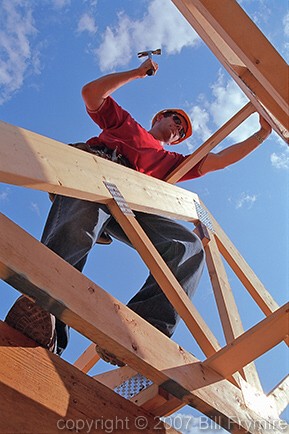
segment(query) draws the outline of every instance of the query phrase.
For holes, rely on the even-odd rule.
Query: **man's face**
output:
[[[185,136],[186,131],[187,127],[185,119],[180,115],[174,112],[167,112],[160,115],[159,121],[159,127],[163,134],[164,142],[169,144],[174,142]]]

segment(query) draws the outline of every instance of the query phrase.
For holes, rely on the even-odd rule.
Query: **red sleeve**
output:
[[[109,96],[104,101],[100,107],[96,111],[91,111],[87,108],[87,112],[93,121],[103,130],[108,129],[116,128],[120,126],[127,121],[128,117],[130,117],[129,113],[126,111],[115,102],[114,99]]]

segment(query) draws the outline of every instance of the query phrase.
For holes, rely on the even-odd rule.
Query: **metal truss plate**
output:
[[[103,181],[105,186],[109,191],[115,201],[122,212],[126,215],[130,215],[134,216],[135,215],[127,203],[125,199],[115,184],[105,181]]]
[[[142,375],[142,374],[139,373],[125,381],[114,389],[114,391],[126,399],[130,399],[153,384],[153,382]]]
[[[213,225],[211,221],[208,213],[198,202],[194,200],[194,202],[198,217],[201,223],[203,223],[211,232],[215,233],[215,231]]]

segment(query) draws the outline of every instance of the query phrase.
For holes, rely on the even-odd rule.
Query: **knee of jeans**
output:
[[[204,263],[205,259],[205,253],[204,248],[202,242],[198,236],[192,232],[191,236],[192,235],[191,239],[187,241],[187,253],[193,257],[198,258],[198,262],[201,264]]]
[[[193,232],[188,231],[185,236],[183,242],[184,240],[184,244],[186,244],[190,246],[192,250],[193,250],[197,253],[201,251],[204,252],[204,250],[202,242],[198,236]]]

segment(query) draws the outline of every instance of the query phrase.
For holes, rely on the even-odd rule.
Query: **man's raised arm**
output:
[[[249,154],[261,144],[270,134],[272,130],[271,126],[267,123],[265,119],[260,116],[260,130],[247,139],[242,142],[233,145],[217,153],[209,153],[205,159],[199,171],[203,175],[209,172],[215,171],[226,167],[239,161],[245,157]]]
[[[102,104],[105,98],[111,94],[117,89],[133,80],[139,78],[145,78],[149,69],[153,68],[156,73],[158,65],[150,59],[145,60],[139,67],[128,71],[119,72],[106,75],[99,78],[85,85],[82,90],[82,96],[86,106],[89,110],[94,111],[98,109]]]

